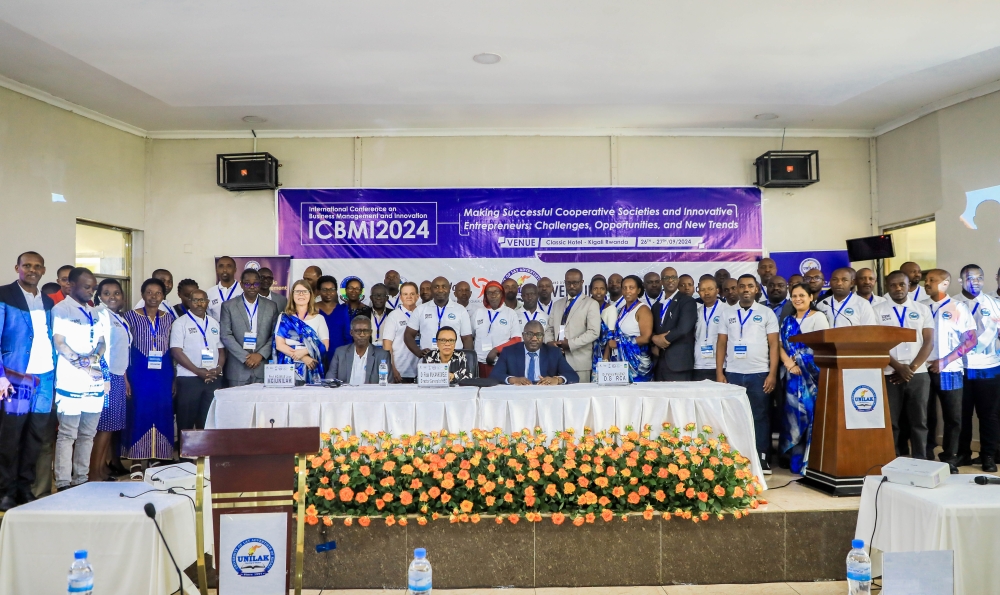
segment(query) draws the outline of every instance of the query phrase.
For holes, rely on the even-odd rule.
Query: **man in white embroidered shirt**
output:
[[[219,322],[206,313],[209,301],[209,295],[201,289],[191,292],[191,309],[183,316],[178,318],[171,326],[170,339],[171,356],[177,364],[176,393],[175,400],[177,430],[204,429],[209,409],[214,397],[215,391],[222,388],[222,379],[226,361],[226,355]]]
[[[110,340],[109,321],[90,305],[97,285],[95,276],[87,268],[77,267],[69,273],[70,294],[53,309],[53,342],[58,355],[56,375],[56,401],[59,426],[55,445],[55,484],[58,491],[87,482],[92,447],[110,379],[103,357]]]
[[[355,386],[366,384],[379,384],[379,366],[383,361],[388,365],[390,361],[390,354],[380,347],[371,344],[372,329],[371,321],[368,317],[358,316],[351,321],[351,335],[353,339],[353,343],[341,346],[336,349],[331,359],[330,367],[325,377],[331,380],[336,379]],[[395,380],[391,372],[388,376],[388,382],[394,384]]]
[[[526,323],[522,335],[522,343],[512,344],[503,349],[489,377],[502,383],[518,385],[555,385],[579,382],[579,376],[569,363],[559,348],[544,344],[545,329],[540,322],[533,320]]]
[[[831,294],[817,304],[817,308],[826,314],[832,328],[837,328],[855,326],[871,326],[879,324],[870,303],[853,293],[855,274],[851,268],[839,268],[832,273],[830,280]]]

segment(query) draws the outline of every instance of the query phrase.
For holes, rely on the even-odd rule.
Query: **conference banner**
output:
[[[561,296],[564,270],[573,266],[582,270],[587,281],[593,274],[642,274],[671,265],[695,278],[725,267],[733,274],[754,271],[762,252],[761,192],[753,187],[673,188],[604,187],[598,188],[322,189],[281,189],[277,191],[277,252],[292,255],[292,276],[298,278],[307,266],[316,265],[339,280],[352,274],[361,278],[367,289],[389,269],[397,270],[404,279],[417,282],[443,275],[453,283],[464,280],[472,284],[474,298],[479,297],[487,281],[513,278],[522,284],[547,276],[554,281]]]

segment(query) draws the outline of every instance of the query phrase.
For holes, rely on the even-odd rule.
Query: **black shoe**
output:
[[[37,500],[37,499],[32,492],[28,491],[18,493],[16,500],[19,505],[29,503]]]
[[[980,456],[970,459],[970,465],[981,465],[982,463],[982,458],[983,457]]]
[[[762,454],[760,457],[760,463],[762,470],[763,475],[767,476],[772,474],[771,468],[767,460],[767,456]]]
[[[994,458],[990,456],[983,456],[982,469],[983,472],[991,473],[995,473],[998,469],[996,464]]]
[[[959,467],[972,465],[972,461],[971,454],[965,454],[958,457],[954,462],[955,465]]]
[[[68,485],[67,486],[57,487],[57,493],[59,493],[72,488],[75,486]]]
[[[8,495],[3,497],[0,501],[0,512],[6,512],[18,505],[14,497]]]

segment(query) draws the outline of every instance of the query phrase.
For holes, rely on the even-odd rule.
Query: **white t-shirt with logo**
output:
[[[724,300],[718,299],[712,307],[706,309],[705,304],[697,303],[697,312],[698,316],[696,320],[694,356],[694,369],[716,369],[715,352],[720,326],[730,308]]]
[[[779,333],[778,319],[769,308],[755,303],[750,309],[744,309],[737,304],[724,310],[719,326],[718,335],[727,335],[726,372],[746,374],[766,373],[770,371],[770,364],[768,335]]]
[[[872,294],[868,300],[867,300],[874,309],[878,305],[883,303],[887,301],[893,301],[890,299],[885,297]],[[859,297],[856,293],[856,297]]]
[[[975,323],[978,342],[975,350],[965,354],[965,368],[981,370],[1000,366],[1000,354],[997,349],[998,335],[998,328],[1000,328],[1000,300],[985,293],[981,293],[975,298],[970,299],[961,294],[952,298],[963,302],[969,310]]]
[[[831,328],[839,328],[853,326],[873,326],[879,324],[874,314],[872,305],[852,292],[847,296],[843,302],[838,302],[832,294],[817,304],[819,310],[825,313]]]
[[[458,334],[456,349],[464,349],[462,336],[471,335],[473,332],[469,315],[465,308],[456,302],[449,302],[442,308],[438,307],[433,300],[417,307],[408,323],[408,327],[417,331],[420,336],[420,349],[436,349],[436,337],[438,329],[446,326],[455,329]]]
[[[183,316],[179,317],[171,326],[170,339],[170,348],[181,348],[190,361],[197,367],[206,368],[214,368],[218,366],[219,360],[219,350],[223,347],[219,323],[211,316],[201,319],[197,318],[193,313],[189,312]],[[194,373],[181,365],[177,365],[177,377],[195,377]],[[212,358],[210,363],[203,359],[202,351],[206,349]]]
[[[975,331],[976,325],[966,304],[955,298],[947,297],[939,302],[934,302],[928,298],[920,302],[927,306],[931,313],[934,332],[934,346],[927,361],[938,360],[950,354],[962,343],[962,335],[969,331]],[[959,357],[940,372],[961,372],[965,366],[963,360]]]
[[[220,282],[206,291],[209,301],[209,305],[207,311],[208,315],[217,321],[221,319],[221,311],[222,303],[231,299],[239,297],[243,295],[242,287],[238,281],[234,281],[234,284],[228,288],[223,287]]]
[[[53,335],[60,335],[65,338],[65,343],[75,354],[88,355],[95,351],[102,338],[105,342],[105,354],[110,343],[110,332],[107,319],[94,307],[76,302],[73,298],[68,296],[53,308],[52,314],[53,324]],[[100,413],[103,408],[105,387],[105,382],[101,374],[92,375],[91,370],[78,368],[59,352],[56,367],[56,401],[59,412],[68,415],[78,415],[82,413]],[[98,396],[82,397],[68,397],[58,393],[62,391],[77,394],[89,394]]]
[[[392,311],[383,324],[382,341],[388,340],[392,342],[392,357],[396,368],[402,377],[416,378],[418,359],[406,346],[404,338],[406,327],[413,314],[401,306],[400,308]]]
[[[388,303],[383,313],[380,317],[373,309],[370,321],[371,323],[371,343],[379,347],[381,347],[387,329],[386,324],[390,315],[394,310],[390,309]]]
[[[506,305],[502,305],[496,310],[481,308],[477,310],[473,325],[475,332],[475,349],[480,362],[485,363],[489,351],[508,341],[512,338],[520,335],[520,330],[517,320],[515,311]]]
[[[546,313],[540,306],[536,306],[534,313],[528,313],[522,304],[515,312],[518,328],[518,336],[522,335],[525,324],[530,321],[537,321],[542,324],[543,328],[545,327],[549,317]]]
[[[908,298],[903,304],[897,304],[891,300],[883,301],[873,309],[880,325],[912,329],[916,331],[916,342],[902,343],[891,349],[890,356],[897,361],[903,364],[910,364],[916,357],[923,345],[922,330],[934,328],[933,320],[930,310],[926,305],[915,302]],[[914,371],[920,373],[927,372],[926,362]],[[891,366],[886,366],[883,374],[888,375],[895,373]]]

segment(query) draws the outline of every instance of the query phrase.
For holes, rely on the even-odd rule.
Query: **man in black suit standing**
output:
[[[522,336],[523,342],[507,346],[502,351],[489,377],[502,383],[516,385],[553,385],[577,383],[580,377],[566,359],[560,348],[544,344],[544,328],[540,322],[532,320],[524,325]]]
[[[693,298],[678,291],[678,275],[674,267],[665,267],[662,272],[661,277],[664,293],[663,300],[655,304],[652,310],[654,325],[652,340],[653,346],[653,354],[656,358],[654,376],[655,381],[690,381],[694,365],[694,335],[697,318],[697,304]]]

